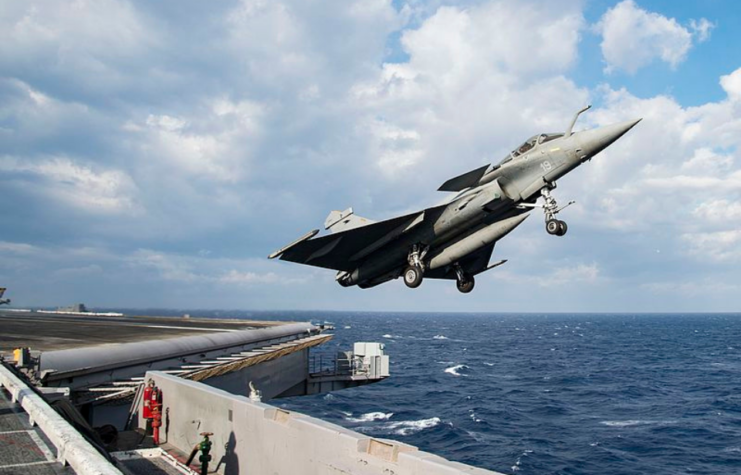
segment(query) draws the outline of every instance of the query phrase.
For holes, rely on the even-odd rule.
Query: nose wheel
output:
[[[542,206],[544,212],[546,224],[545,225],[547,233],[551,235],[562,236],[566,234],[568,227],[565,221],[556,219],[555,215],[567,207],[575,203],[574,201],[570,201],[566,206],[559,208],[555,199],[551,194],[550,189],[546,187],[541,190],[541,194],[544,199],[544,203]]]
[[[546,229],[547,233],[552,235],[561,236],[565,235],[568,229],[567,223],[564,221],[553,219],[546,221]]]

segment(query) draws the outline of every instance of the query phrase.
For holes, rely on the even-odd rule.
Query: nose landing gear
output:
[[[543,209],[545,216],[546,225],[545,225],[547,233],[552,235],[561,236],[565,235],[568,229],[566,222],[561,220],[556,219],[556,214],[558,213],[567,207],[575,203],[575,201],[571,201],[560,209],[555,199],[551,194],[549,188],[546,187],[540,190],[544,200]]]
[[[563,221],[554,219],[546,220],[546,231],[552,235],[561,236],[565,235],[568,229],[567,223]]]

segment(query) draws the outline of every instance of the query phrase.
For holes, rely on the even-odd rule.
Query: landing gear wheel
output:
[[[558,235],[562,228],[561,225],[562,222],[558,220],[555,219],[551,219],[546,222],[546,230],[548,234],[554,235]],[[565,228],[565,224],[564,222],[564,226]]]
[[[559,221],[559,231],[557,234],[558,236],[562,236],[566,234],[568,229],[567,223],[564,221]]]
[[[422,283],[423,277],[423,273],[421,268],[417,266],[408,266],[403,273],[403,279],[405,284],[410,288],[417,288]]]
[[[463,280],[457,280],[457,289],[462,293],[470,293],[473,289],[475,285],[475,280],[473,276],[468,276]]]

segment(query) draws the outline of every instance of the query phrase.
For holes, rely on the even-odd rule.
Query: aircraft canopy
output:
[[[528,152],[537,145],[542,144],[561,137],[565,134],[561,133],[542,133],[531,137],[513,151],[499,163],[500,165],[508,162]]]

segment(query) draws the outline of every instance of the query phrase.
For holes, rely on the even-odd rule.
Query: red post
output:
[[[160,430],[159,430],[162,424],[162,418],[161,409],[162,403],[158,401],[153,403],[152,411],[152,415],[153,441],[155,445],[160,445],[160,440],[159,436]]]

